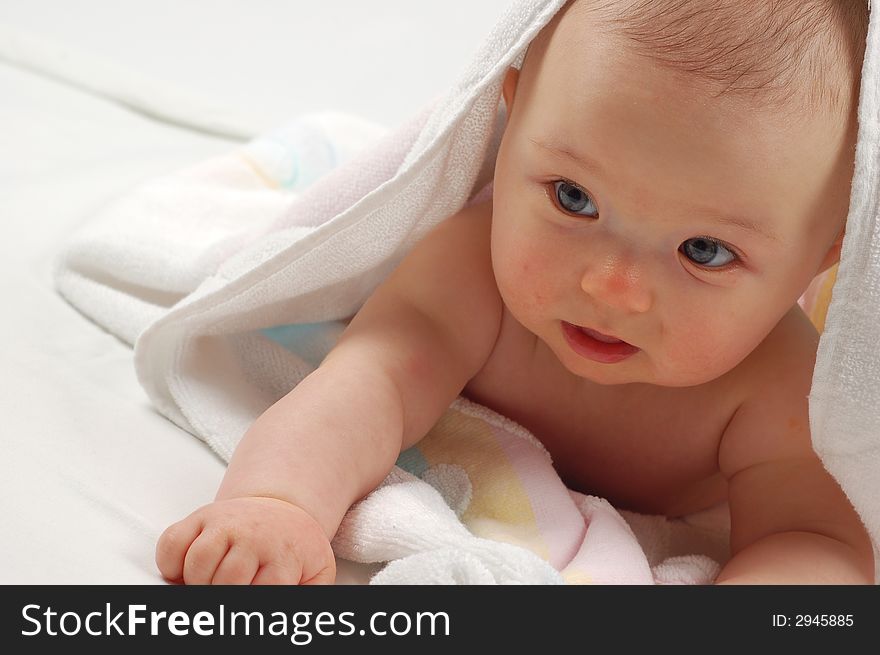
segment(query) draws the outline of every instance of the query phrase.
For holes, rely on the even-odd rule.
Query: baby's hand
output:
[[[319,525],[306,511],[288,502],[268,497],[242,497],[212,502],[166,529],[159,539],[156,550],[156,562],[161,573],[167,580],[189,584],[332,584],[335,579],[335,560],[328,539]]]

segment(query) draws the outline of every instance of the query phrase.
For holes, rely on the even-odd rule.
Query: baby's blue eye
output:
[[[723,245],[722,243],[707,237],[699,237],[686,240],[680,247],[680,251],[693,262],[701,266],[712,268],[719,268],[724,266],[736,259],[736,255]]]
[[[554,188],[557,200],[562,208],[569,212],[595,218],[598,216],[598,210],[590,197],[584,190],[573,184],[565,181],[559,180],[554,183]]]

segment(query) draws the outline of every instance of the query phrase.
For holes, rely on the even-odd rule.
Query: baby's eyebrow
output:
[[[539,147],[548,151],[556,156],[570,160],[592,173],[601,176],[605,174],[601,165],[594,161],[569,149],[565,146],[554,143],[546,142],[530,136],[529,140]]]
[[[738,216],[720,214],[712,210],[700,213],[711,220],[721,223],[738,227],[754,232],[768,240],[779,241],[779,238],[771,231],[759,222],[748,219],[744,217]]]
[[[723,214],[714,209],[703,209],[697,212],[709,219],[723,224],[730,225],[753,232],[769,240],[779,241],[779,238],[760,221],[755,221],[742,216],[730,215]],[[570,160],[584,169],[598,176],[604,175],[604,170],[599,163],[573,151],[566,146],[550,142],[546,142],[534,137],[528,138],[532,143],[558,157]]]

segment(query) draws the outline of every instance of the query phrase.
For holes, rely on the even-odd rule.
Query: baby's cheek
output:
[[[697,320],[682,324],[676,332],[667,334],[666,345],[666,357],[670,374],[677,379],[669,379],[669,383],[686,385],[701,384],[717,377],[727,371],[730,361],[729,342],[725,334],[712,325]]]
[[[523,291],[528,302],[537,310],[542,310],[552,303],[556,295],[556,283],[559,277],[558,272],[554,271],[551,261],[541,252],[533,252],[523,256],[518,262],[518,269]]]
[[[500,265],[496,266],[496,279],[503,299],[508,307],[519,320],[527,322],[536,314],[540,313],[550,300],[550,291],[547,284],[548,276],[540,259],[532,254],[521,251],[512,250],[510,256]]]
[[[692,384],[701,384],[715,379],[725,374],[734,368],[751,352],[753,344],[746,331],[737,329],[737,323],[720,321],[716,323],[695,320],[681,332],[671,345],[668,351],[672,369],[676,369],[680,378],[679,383]]]
[[[548,301],[547,277],[545,272],[540,263],[533,258],[524,258],[519,264],[523,290],[526,291],[527,300],[537,307],[542,307],[546,305]]]

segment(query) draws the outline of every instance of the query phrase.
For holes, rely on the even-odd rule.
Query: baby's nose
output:
[[[646,279],[644,268],[639,266],[637,262],[617,254],[606,253],[606,255],[586,268],[582,276],[581,283],[582,290],[601,303],[620,310],[638,313],[648,312],[653,302],[652,294]]]

